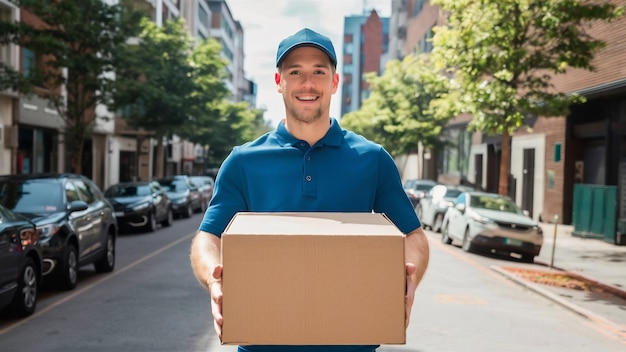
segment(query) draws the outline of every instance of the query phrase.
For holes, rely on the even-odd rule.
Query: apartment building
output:
[[[379,17],[377,11],[373,10],[367,15],[348,16],[344,18],[344,33],[342,53],[343,60],[341,76],[343,80],[341,91],[341,116],[359,109],[363,102],[369,95],[370,91],[367,83],[364,78],[364,74],[368,72],[382,73],[384,54],[388,52],[389,36],[389,17]]]
[[[511,137],[510,196],[536,220],[551,221],[557,216],[560,223],[572,224],[576,211],[575,207],[582,201],[574,199],[579,185],[597,187],[589,193],[588,207],[599,207],[596,216],[606,217],[597,224],[603,233],[626,232],[626,60],[626,17],[610,23],[594,23],[589,30],[589,34],[606,42],[606,47],[594,58],[595,71],[570,70],[566,74],[555,76],[553,81],[558,91],[581,94],[586,97],[587,103],[571,107],[569,116],[553,118],[538,117],[529,122],[532,132],[521,129]],[[460,116],[450,122],[444,137],[456,141],[454,148],[447,147],[436,156],[436,177],[440,182],[473,184],[488,191],[497,192],[501,142],[500,136],[488,136],[478,132],[469,134],[462,129],[472,116]],[[389,41],[394,45],[390,50],[398,53],[398,57],[417,51],[428,52],[428,42],[433,26],[442,23],[445,18],[441,10],[426,0],[393,0],[392,19],[398,21]],[[606,203],[593,203],[593,199],[606,197],[610,197]],[[615,207],[610,205],[614,195]]]
[[[19,97],[16,92],[8,91],[2,91],[0,94],[0,174],[14,173],[17,167],[16,153],[18,129],[17,128],[17,112],[19,108]],[[20,60],[19,47],[15,45],[0,46],[0,62],[16,70],[20,68]],[[7,21],[17,21],[21,18],[19,8],[7,0],[0,0],[0,19]]]

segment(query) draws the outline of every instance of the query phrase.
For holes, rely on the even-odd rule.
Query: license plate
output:
[[[115,212],[115,216],[118,217],[122,217],[124,216],[124,212]]]
[[[511,239],[507,238],[506,240],[505,238],[505,243],[509,245],[517,246],[521,246],[523,245],[523,241],[515,239]]]

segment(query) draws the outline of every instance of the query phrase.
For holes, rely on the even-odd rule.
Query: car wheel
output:
[[[77,250],[73,244],[68,244],[65,252],[65,256],[62,264],[59,283],[61,289],[67,290],[71,290],[75,288],[77,283],[78,269],[78,265]]]
[[[167,227],[171,226],[173,223],[173,219],[174,217],[172,209],[168,209],[167,215],[165,220],[162,221],[162,226]]]
[[[94,263],[95,270],[99,273],[111,272],[114,270],[115,260],[115,242],[113,237],[109,232],[107,235],[105,251],[101,259]]]
[[[185,207],[185,209],[182,214],[183,218],[190,218],[193,214],[193,210],[190,203]]]
[[[534,258],[535,256],[531,254],[524,254],[521,256],[521,260],[526,263],[532,263],[534,262]]]
[[[471,241],[469,237],[469,229],[468,227],[465,231],[463,239],[462,248],[465,252],[472,252],[474,249],[472,245]]]
[[[17,290],[13,299],[7,310],[12,316],[19,317],[24,317],[32,314],[35,310],[37,302],[38,286],[38,271],[33,259],[30,257],[26,257],[23,267],[18,278],[18,285]]]
[[[157,225],[156,216],[153,214],[155,213],[149,213],[148,216],[148,220],[146,225],[146,229],[148,232],[152,232],[156,231],[157,227]]]
[[[437,232],[441,232],[443,219],[443,214],[439,213],[440,214],[437,214],[435,218],[433,227],[433,231]]]
[[[449,234],[448,225],[446,224],[443,228],[442,232],[442,236],[441,239],[442,243],[449,245],[452,244],[452,240],[449,236]]]

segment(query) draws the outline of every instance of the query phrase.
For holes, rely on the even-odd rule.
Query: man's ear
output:
[[[282,88],[280,84],[281,80],[281,78],[280,73],[276,72],[275,75],[275,82],[277,86],[277,91],[280,93],[282,93]]]

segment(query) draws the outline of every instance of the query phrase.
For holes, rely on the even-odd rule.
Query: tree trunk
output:
[[[158,137],[157,153],[156,158],[156,174],[158,178],[161,178],[165,176],[164,173],[164,152],[163,137]]]
[[[498,194],[504,196],[508,196],[509,178],[509,172],[511,156],[511,152],[510,143],[511,137],[507,129],[502,133],[500,166],[499,183]]]
[[[136,165],[134,179],[135,181],[139,181],[141,180],[140,173],[141,164],[142,146],[145,140],[145,138],[141,136],[137,136],[136,147],[136,159],[135,161]]]
[[[82,162],[83,154],[84,140],[82,139],[71,144],[74,146],[70,152],[71,157],[70,164],[71,169],[70,170],[71,173],[82,174]]]

